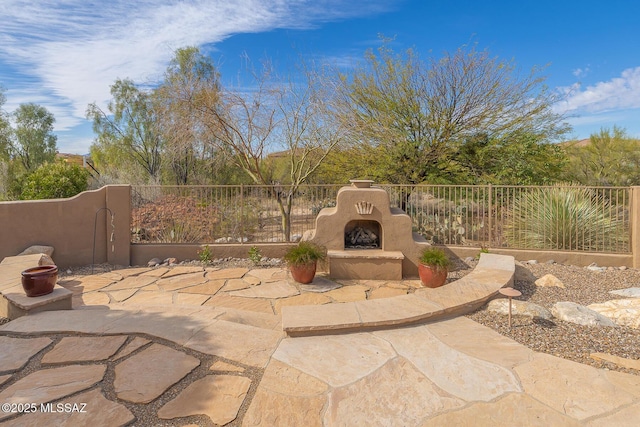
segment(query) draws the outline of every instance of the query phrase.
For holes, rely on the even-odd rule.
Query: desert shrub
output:
[[[504,236],[510,247],[539,249],[598,251],[613,251],[627,243],[628,236],[623,217],[618,214],[619,210],[603,197],[602,193],[592,189],[574,186],[556,186],[552,187],[532,189],[515,198],[512,208],[504,227]]]
[[[26,200],[64,198],[71,197],[87,189],[89,175],[88,171],[77,165],[62,162],[43,164],[32,173],[27,176],[22,185],[20,199]]]
[[[158,230],[156,240],[161,243],[199,243],[203,238],[205,234],[200,224],[193,222],[186,222],[175,220],[171,220]]]

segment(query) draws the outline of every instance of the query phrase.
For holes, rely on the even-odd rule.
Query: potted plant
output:
[[[442,286],[446,281],[449,266],[451,265],[451,262],[443,250],[435,247],[430,247],[423,250],[419,259],[420,263],[418,269],[420,278],[424,286],[431,288],[436,288]]]
[[[326,249],[307,241],[301,241],[299,244],[289,249],[284,256],[284,260],[290,268],[292,276],[295,281],[303,284],[307,284],[312,282],[315,275],[318,260],[323,260],[326,256]]]

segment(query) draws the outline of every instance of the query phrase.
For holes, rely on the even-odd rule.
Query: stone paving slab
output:
[[[127,336],[111,336],[107,337],[65,337],[43,356],[42,361],[43,364],[56,364],[76,362],[95,361],[106,360],[118,351],[127,339]]]
[[[269,359],[283,336],[282,332],[258,328],[222,320],[216,320],[199,331],[183,344],[186,347],[208,354],[220,356],[244,364],[261,368],[265,367]]]
[[[251,299],[227,295],[215,295],[205,302],[204,306],[224,307],[237,309],[240,310],[253,311],[270,314],[274,314],[274,312],[270,301],[263,299],[259,299],[251,298]]]
[[[138,289],[144,287],[153,283],[157,280],[155,277],[145,276],[129,276],[131,277],[126,277],[121,281],[112,284],[106,287],[102,288],[102,290],[107,291],[113,291],[127,289]]]
[[[52,340],[46,337],[34,338],[15,338],[4,336],[0,336],[0,372],[12,372],[20,369],[28,363],[29,359],[50,344]]]
[[[207,415],[215,424],[222,425],[227,424],[235,419],[252,382],[246,377],[226,375],[209,375],[192,383],[173,400],[164,405],[158,412],[158,417],[162,419],[171,419],[193,415]]]
[[[148,344],[150,340],[140,337],[135,337],[134,339],[118,352],[114,360],[117,360],[127,356],[135,351],[140,348]]]
[[[147,403],[158,397],[167,389],[183,378],[201,363],[198,359],[184,353],[159,344],[152,344],[150,347],[116,365],[115,370],[114,389],[119,399],[137,403]]]
[[[108,310],[72,310],[70,311],[54,311],[41,313],[16,319],[4,325],[0,326],[0,331],[6,332],[29,333],[36,331],[47,333],[72,332],[103,334],[114,323],[128,316],[130,314],[124,311]]]
[[[402,358],[395,358],[371,374],[347,386],[333,390],[329,396],[327,409],[324,415],[324,425],[364,426],[400,426],[419,425],[423,419],[435,413],[452,410],[466,405],[465,401],[447,394],[422,375],[410,362]],[[398,386],[398,378],[402,378],[401,387]]]
[[[536,352],[500,334],[492,329],[483,326],[465,317],[457,317],[452,319],[425,324],[426,329],[441,342],[448,346],[473,357],[498,364],[505,367],[510,368],[530,361]],[[492,343],[485,345],[481,343]]]
[[[38,371],[32,373],[12,384],[0,392],[0,403],[34,403],[38,405],[59,399],[89,388],[102,380],[105,373],[106,367],[101,365],[70,365],[61,367]],[[13,415],[8,412],[0,412],[0,421]]]
[[[273,358],[310,375],[334,387],[345,386],[363,378],[375,371],[397,355],[390,343],[368,333],[355,333],[346,335],[333,335],[317,337],[303,337],[283,340],[274,354]]]
[[[277,281],[275,282],[271,282],[251,287],[247,289],[230,292],[228,295],[249,298],[257,298],[274,299],[290,297],[300,293],[296,287],[284,281]]]
[[[468,355],[446,345],[439,340],[424,327],[410,327],[396,330],[377,331],[372,334],[389,342],[399,354],[413,363],[416,368],[441,389],[451,394],[467,401],[489,401],[509,392],[521,392],[522,388],[516,376],[509,370],[495,363],[482,360]]]
[[[79,406],[78,411],[68,412],[38,412],[22,416],[15,420],[15,425],[23,425],[32,427],[75,426],[108,427],[124,426],[134,421],[135,417],[124,405],[107,400],[97,388],[90,391],[79,394],[70,399],[70,404],[86,404],[86,406]],[[57,404],[53,405],[57,408]]]
[[[599,370],[595,374],[592,367],[545,354],[537,353],[532,357],[532,361],[515,367],[514,370],[519,377],[525,392],[546,405],[579,420],[604,414],[621,406],[631,404],[634,400],[634,396],[623,389],[614,385]],[[589,378],[588,383],[583,380]]]
[[[390,326],[396,324],[405,324],[427,319],[442,312],[443,308],[437,304],[415,296],[416,295],[402,295],[384,299],[361,301],[356,302],[355,305],[361,319],[362,325],[373,326]]]
[[[512,393],[492,403],[479,402],[459,410],[440,415],[429,419],[421,425],[425,427],[460,426],[488,427],[503,426],[545,427],[554,426],[579,427],[581,423],[544,405],[527,395]]]

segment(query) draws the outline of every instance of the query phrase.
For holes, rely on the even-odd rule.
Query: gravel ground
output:
[[[613,364],[592,359],[589,353],[600,352],[632,359],[640,359],[640,330],[628,327],[591,327],[578,325],[558,320],[548,321],[521,316],[514,316],[511,330],[507,327],[507,316],[490,312],[483,308],[468,315],[468,317],[532,349],[596,367],[603,368],[640,375],[640,371],[621,368]],[[613,269],[601,272],[590,271],[583,267],[555,264],[524,264],[518,271],[514,287],[523,293],[518,299],[531,302],[551,309],[554,303],[561,301],[569,301],[584,305],[622,298],[607,292],[614,290],[635,287],[640,283],[640,271],[633,269]],[[538,288],[533,282],[546,274],[552,274],[562,281],[566,288]]]

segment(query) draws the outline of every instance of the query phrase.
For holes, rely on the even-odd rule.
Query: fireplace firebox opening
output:
[[[376,221],[366,220],[354,220],[347,223],[345,227],[345,236],[344,249],[382,249],[382,232],[380,224]]]

